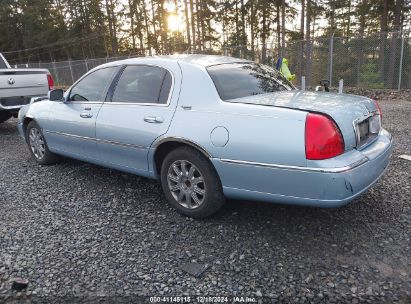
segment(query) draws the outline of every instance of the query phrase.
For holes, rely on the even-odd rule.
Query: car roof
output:
[[[167,55],[157,56],[139,57],[133,58],[112,62],[103,65],[106,66],[111,66],[121,64],[141,64],[145,62],[151,62],[156,59],[163,61],[180,62],[184,62],[205,67],[222,64],[229,63],[246,63],[252,61],[233,57],[214,55],[184,54],[177,54],[175,55]]]
[[[178,55],[178,60],[181,61],[199,65],[206,67],[208,66],[227,63],[250,62],[249,60],[242,59],[233,57],[216,55],[198,55],[192,54],[194,55]]]

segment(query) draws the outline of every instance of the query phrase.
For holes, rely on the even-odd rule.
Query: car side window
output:
[[[139,65],[134,65],[132,66],[127,66],[123,72],[119,79],[112,98],[112,102],[133,103],[143,103],[162,104],[166,104],[167,102],[171,87],[172,81],[172,77],[168,71],[159,67]]]
[[[109,67],[100,69],[93,72],[88,75],[81,80],[71,89],[69,99],[71,101],[78,101],[82,102],[95,101],[104,101],[105,98],[104,93],[106,92],[106,88],[111,80],[113,75],[117,69],[116,67]]]

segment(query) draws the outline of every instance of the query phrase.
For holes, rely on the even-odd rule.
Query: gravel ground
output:
[[[190,295],[193,302],[195,295],[208,296],[249,296],[260,302],[371,303],[411,303],[411,162],[397,157],[401,154],[411,154],[411,101],[381,101],[384,114],[383,123],[395,136],[395,149],[390,168],[378,183],[353,203],[338,209],[323,209],[280,205],[256,202],[229,201],[217,215],[205,220],[192,220],[179,215],[168,207],[157,182],[135,176],[72,160],[66,160],[54,166],[39,166],[31,158],[24,142],[18,137],[14,119],[0,126],[0,302],[43,301],[71,302],[120,301],[150,301],[146,296],[172,295],[177,296]],[[22,292],[11,291],[11,283],[14,277],[23,277],[29,280],[28,288]],[[183,271],[188,262],[198,263],[204,272],[196,277]]]

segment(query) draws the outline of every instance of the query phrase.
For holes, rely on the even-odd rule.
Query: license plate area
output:
[[[359,137],[360,145],[367,137],[368,139],[369,133],[370,135],[369,128],[369,123],[368,119],[359,123],[358,126]]]
[[[360,148],[364,147],[370,143],[377,137],[379,132],[381,128],[381,123],[380,116],[376,114],[374,114],[362,120],[356,122],[355,127],[357,143],[357,147]]]

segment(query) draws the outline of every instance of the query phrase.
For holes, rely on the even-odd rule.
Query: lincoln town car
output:
[[[175,55],[131,59],[103,64],[86,73],[65,92],[58,90],[49,91],[48,97],[26,106],[19,113],[18,128],[36,162],[42,165],[53,164],[62,156],[71,158],[158,180],[161,184],[166,200],[179,212],[187,216],[198,218],[209,216],[217,211],[228,198],[322,207],[338,207],[352,201],[376,182],[387,168],[392,151],[392,137],[382,126],[383,117],[378,102],[365,97],[338,93],[299,91],[276,70],[268,66],[237,58],[199,55]]]

